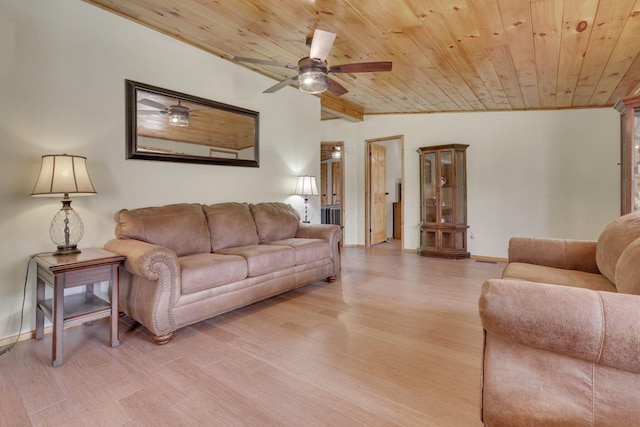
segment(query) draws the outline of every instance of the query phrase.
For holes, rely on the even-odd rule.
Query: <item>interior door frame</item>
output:
[[[345,212],[345,205],[346,201],[345,194],[345,159],[344,161],[345,152],[344,141],[321,141],[321,150],[323,146],[330,146],[332,147],[339,146],[341,154],[339,164],[340,162],[340,168],[341,182],[340,187],[341,193],[340,214],[340,218],[341,226],[343,230],[343,236],[346,223],[344,214]],[[327,189],[330,193],[331,188]],[[332,183],[333,181],[333,175],[332,177]]]
[[[404,176],[405,172],[404,163],[404,135],[391,136],[365,140],[364,160],[365,168],[364,192],[365,194],[365,227],[364,231],[365,239],[365,248],[371,248],[371,218],[372,200],[370,188],[371,186],[371,176],[369,152],[371,144],[393,140],[399,140],[400,148],[400,167],[401,193],[400,197],[401,209],[401,227],[403,230],[401,237],[401,247],[404,251],[404,240],[405,236],[404,229],[404,209],[405,193]]]

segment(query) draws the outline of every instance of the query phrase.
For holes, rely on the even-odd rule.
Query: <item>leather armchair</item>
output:
[[[596,241],[587,241],[541,238],[512,238],[509,245],[509,261],[501,279],[488,280],[483,284],[479,302],[479,312],[484,332],[484,345],[482,371],[481,416],[485,426],[640,426],[640,212],[620,217],[607,226]]]

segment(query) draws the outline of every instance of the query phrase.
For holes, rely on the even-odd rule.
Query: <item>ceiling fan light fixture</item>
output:
[[[299,90],[305,93],[311,94],[315,94],[323,92],[327,89],[327,77],[324,72],[314,71],[308,71],[300,74],[299,81]]]
[[[315,60],[307,57],[300,60],[298,64],[299,74],[298,83],[299,81],[299,91],[310,94],[315,94],[323,92],[327,89],[327,69],[325,61]]]
[[[189,126],[189,109],[180,105],[170,107],[169,116],[169,125],[174,126],[180,127],[184,127]]]

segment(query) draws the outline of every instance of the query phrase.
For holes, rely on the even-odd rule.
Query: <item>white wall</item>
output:
[[[405,195],[404,204],[404,249],[415,250],[419,245],[419,225],[420,220],[418,147],[451,143],[469,144],[467,161],[468,179],[468,220],[473,238],[468,240],[469,251],[474,255],[506,258],[508,239],[513,236],[539,236],[584,239],[595,239],[606,224],[619,214],[619,115],[613,108],[575,110],[366,116],[364,122],[328,121],[322,123],[322,140],[343,140],[345,144],[345,206],[350,206],[345,225],[345,245],[364,245],[364,182],[365,140],[404,134]]]
[[[291,195],[298,174],[319,175],[320,110],[319,99],[288,87],[272,95],[260,93],[276,82],[246,69],[78,0],[0,0],[0,192],[2,199],[0,207],[0,260],[0,338],[13,336],[18,332],[24,275],[29,255],[54,249],[48,234],[49,223],[61,205],[58,199],[29,197],[37,177],[41,155],[63,153],[84,155],[98,196],[74,198],[72,205],[84,219],[85,231],[80,247],[101,246],[114,234],[113,214],[116,210],[177,202],[268,201],[286,201],[303,211],[303,198]],[[125,160],[125,78],[257,111],[260,115],[260,168],[251,168]],[[27,294],[24,331],[34,330],[34,272],[32,267]],[[319,213],[319,199],[310,200],[312,210]]]

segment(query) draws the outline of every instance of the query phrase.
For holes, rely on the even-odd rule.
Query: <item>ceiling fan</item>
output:
[[[298,75],[289,78],[267,89],[262,93],[273,93],[296,81],[299,83],[299,90],[306,93],[315,94],[328,90],[336,96],[344,95],[348,90],[327,75],[333,73],[385,72],[392,70],[392,62],[388,61],[376,62],[354,63],[327,67],[326,58],[336,38],[336,34],[316,28],[310,46],[310,55],[299,60],[298,65],[287,64],[266,60],[236,56],[233,60],[244,62],[283,67],[297,71]]]
[[[138,110],[138,114],[168,114],[169,120],[169,125],[181,127],[189,126],[189,117],[197,117],[192,114],[192,112],[200,110],[194,110],[182,105],[179,99],[177,105],[166,106],[153,100],[146,98],[138,100],[139,103],[158,109],[159,110]]]

